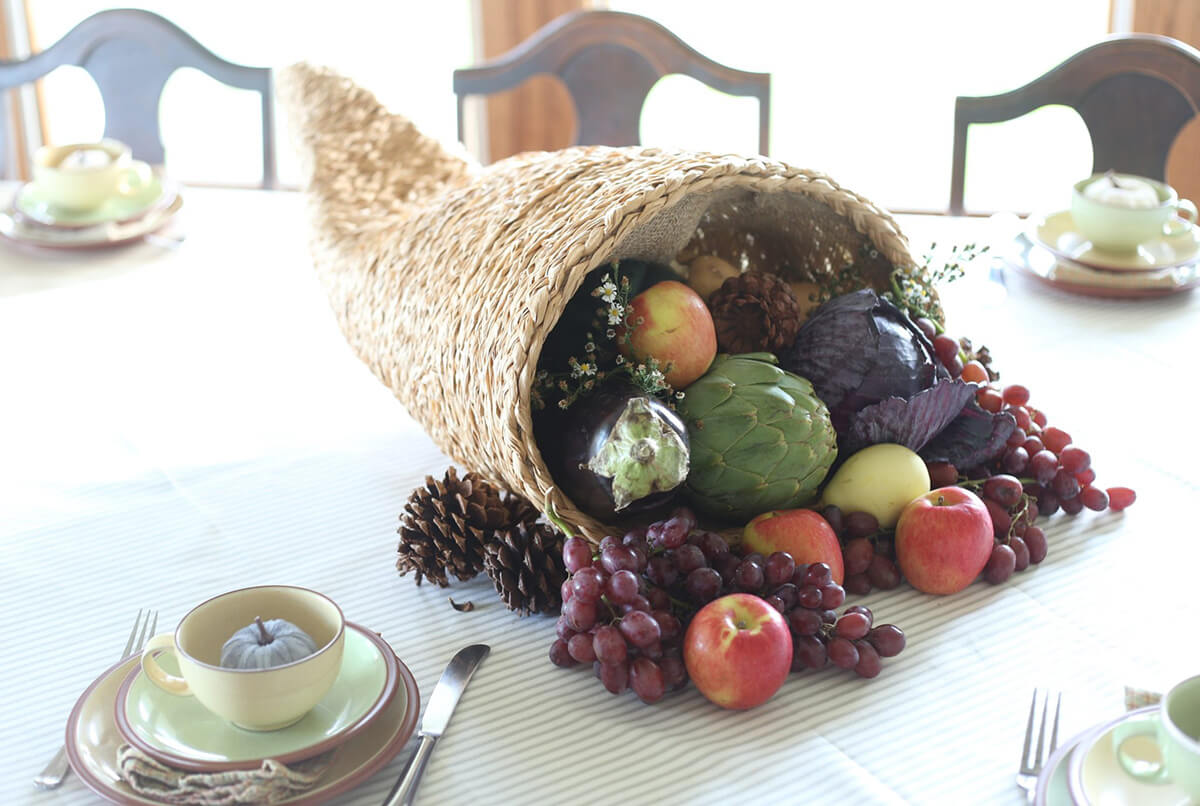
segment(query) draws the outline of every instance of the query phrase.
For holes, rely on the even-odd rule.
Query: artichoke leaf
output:
[[[618,512],[634,502],[656,493],[672,490],[680,485],[688,475],[691,451],[677,432],[656,416],[646,398],[636,396],[629,401],[600,449],[585,467],[600,477],[611,479],[614,507]]]

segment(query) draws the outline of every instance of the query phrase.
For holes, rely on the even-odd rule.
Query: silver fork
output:
[[[135,654],[140,653],[148,638],[155,633],[158,615],[158,610],[146,610],[143,619],[143,611],[139,609],[133,626],[119,660],[124,660]],[[65,746],[60,747],[45,769],[33,779],[35,786],[41,789],[54,789],[61,785],[69,769]]]
[[[1049,748],[1046,752],[1046,732],[1048,725],[1050,692],[1046,691],[1043,696],[1041,714],[1037,729],[1037,741],[1032,756],[1031,751],[1038,700],[1038,690],[1035,688],[1031,702],[1019,771],[1016,777],[1017,784],[1026,794],[1027,801],[1033,803],[1038,777],[1046,760],[1056,750],[1061,706],[1061,692],[1057,695],[1052,727],[1049,738]]]

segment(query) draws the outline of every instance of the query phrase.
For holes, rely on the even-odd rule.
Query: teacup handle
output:
[[[1180,199],[1176,206],[1176,215],[1164,225],[1164,234],[1171,236],[1176,236],[1187,232],[1196,225],[1198,216],[1196,204],[1187,199]]]
[[[1127,741],[1138,736],[1150,736],[1162,751],[1160,710],[1155,710],[1123,722],[1115,729],[1112,740],[1115,754],[1123,770],[1133,778],[1149,783],[1165,783],[1171,780],[1165,764],[1158,762],[1146,761],[1134,758],[1127,754],[1124,747]]]
[[[141,192],[149,185],[153,178],[152,168],[145,162],[134,160],[121,173],[117,186],[118,193],[122,195],[131,195]]]
[[[163,633],[152,638],[148,641],[142,653],[141,660],[142,670],[153,683],[168,693],[184,696],[191,695],[192,692],[186,680],[182,677],[169,674],[162,669],[154,656],[158,651],[164,650],[173,651],[174,647],[174,633]]]

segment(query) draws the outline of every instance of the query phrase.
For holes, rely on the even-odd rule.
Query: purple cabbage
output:
[[[1007,412],[991,414],[975,403],[977,385],[951,378],[934,353],[932,343],[903,312],[868,288],[835,298],[818,308],[802,327],[792,348],[780,359],[784,369],[810,380],[818,397],[826,404],[839,438],[839,455],[845,458],[868,445],[887,442],[905,445],[928,461],[947,461],[962,469],[974,468],[998,456],[1016,427],[1015,417]]]
[[[974,398],[978,387],[959,380],[940,382],[906,400],[894,397],[864,408],[853,417],[850,426],[843,435],[842,444],[849,454],[875,443],[892,443],[904,445],[917,453],[952,422]]]
[[[977,385],[956,379],[940,381],[909,399],[891,398],[863,409],[854,416],[839,448],[848,455],[872,444],[881,443],[901,444],[920,454],[927,462],[945,461],[962,468],[972,468],[992,459],[1002,451],[1008,438],[1016,428],[1016,421],[1011,413],[1003,412],[994,415],[980,408],[975,401]]]
[[[1017,427],[1015,417],[1008,411],[992,413],[980,408],[973,399],[952,422],[918,452],[926,462],[948,462],[961,469],[975,468],[996,458],[1004,450],[1006,441]]]
[[[949,375],[937,359],[932,344],[910,319],[890,302],[877,296],[870,288],[837,297],[819,307],[800,329],[793,347],[780,358],[782,368],[810,380],[817,395],[828,407],[833,425],[840,435],[846,431],[852,418],[863,408],[894,397],[906,400]]]

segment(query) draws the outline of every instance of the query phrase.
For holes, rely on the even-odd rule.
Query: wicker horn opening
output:
[[[283,72],[280,89],[308,174],[314,263],[345,336],[360,357],[454,461],[541,505],[552,503],[562,517],[594,540],[604,535],[604,526],[579,511],[555,486],[536,443],[532,426],[531,389],[543,343],[588,273],[618,259],[635,258],[677,266],[698,254],[715,254],[743,267],[779,272],[792,279],[812,279],[855,262],[858,277],[882,289],[891,266],[912,265],[905,241],[889,214],[825,176],[768,159],[645,148],[588,147],[524,154],[484,167],[448,152],[402,117],[387,113],[370,94],[328,70],[297,65]]]

